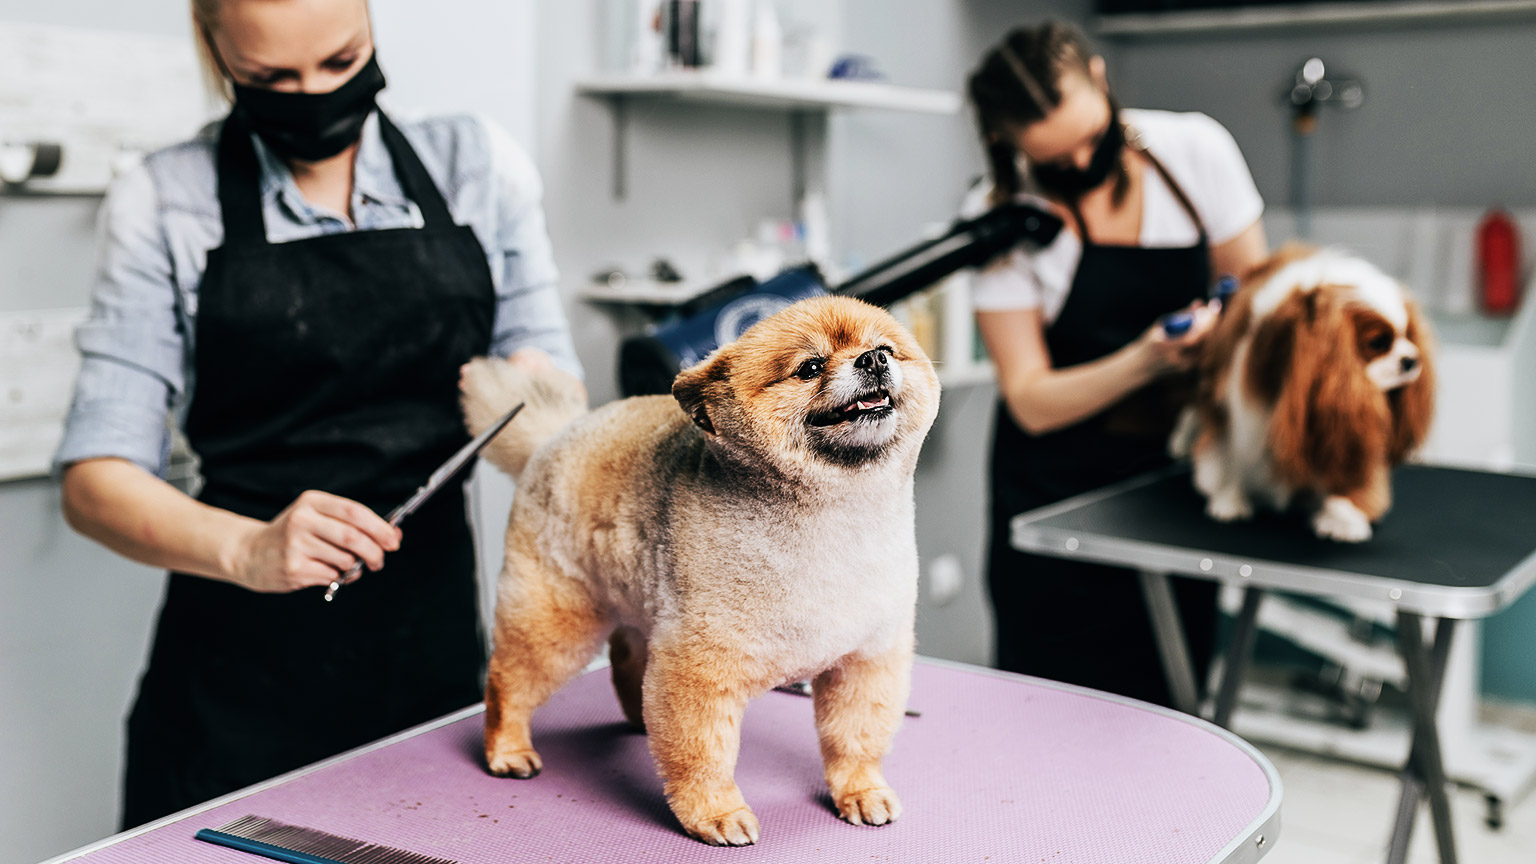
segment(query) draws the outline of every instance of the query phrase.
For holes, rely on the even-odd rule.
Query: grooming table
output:
[[[1372,599],[1390,602],[1397,616],[1398,649],[1405,663],[1414,728],[1388,860],[1402,864],[1421,796],[1427,791],[1442,863],[1456,862],[1436,710],[1456,619],[1482,618],[1508,607],[1536,580],[1536,477],[1427,466],[1406,466],[1393,473],[1394,506],[1365,544],[1346,544],[1317,538],[1302,516],[1259,513],[1253,521],[1224,524],[1210,519],[1185,467],[1156,472],[1020,515],[1012,523],[1012,543],[1018,550],[1118,565],[1138,570],[1175,704],[1189,714],[1199,710],[1193,671],[1167,576],[1173,574],[1220,581],[1244,588],[1243,606],[1235,625],[1215,700],[1214,721],[1223,728],[1229,724],[1238,689],[1255,638],[1257,612],[1267,588],[1316,596]],[[1433,646],[1425,646],[1424,618],[1434,620]]]
[[[625,727],[605,669],[573,680],[534,716],[534,741],[544,758],[545,771],[533,780],[499,779],[485,773],[481,750],[482,710],[479,706],[54,859],[89,864],[256,864],[261,858],[194,840],[193,833],[251,814],[459,862],[726,862],[875,861],[926,862],[1254,862],[1272,847],[1279,827],[1280,781],[1270,762],[1246,743],[1211,724],[1166,709],[1057,683],[924,659],[915,665],[911,704],[923,716],[905,719],[884,770],[905,806],[901,819],[883,827],[852,826],[837,819],[825,788],[809,698],[772,691],[748,706],[736,778],[763,825],[756,846],[721,850],[686,837],[667,808],[643,735]]]

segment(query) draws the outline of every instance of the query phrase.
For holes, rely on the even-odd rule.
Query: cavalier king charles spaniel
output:
[[[1195,410],[1199,430],[1191,451],[1194,484],[1206,496],[1208,514],[1221,522],[1250,518],[1256,503],[1282,511],[1294,505],[1306,508],[1317,536],[1347,542],[1364,542],[1391,502],[1390,468],[1400,463],[1426,438],[1433,410],[1432,344],[1426,323],[1402,286],[1368,262],[1339,250],[1288,245],[1245,277],[1210,335],[1202,354]]]

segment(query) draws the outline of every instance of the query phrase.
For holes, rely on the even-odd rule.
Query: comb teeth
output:
[[[454,860],[435,857],[387,846],[374,844],[305,827],[291,825],[263,817],[248,815],[217,828],[217,832],[340,864],[458,864]],[[204,837],[200,831],[198,838],[218,842],[217,837]]]

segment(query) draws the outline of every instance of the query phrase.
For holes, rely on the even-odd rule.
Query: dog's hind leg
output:
[[[484,742],[488,768],[494,775],[530,778],[542,770],[542,760],[532,746],[529,728],[531,714],[592,658],[611,623],[582,585],[553,573],[536,555],[512,553],[508,559],[508,570],[502,574],[495,623],[495,644],[488,671]]]
[[[641,730],[645,728],[642,706],[642,685],[647,663],[647,649],[644,636],[633,627],[619,627],[609,638],[609,652],[613,684],[623,712],[630,725]]]
[[[759,824],[733,778],[739,752],[741,720],[750,694],[736,670],[719,668],[721,652],[691,646],[691,650],[677,650],[653,641],[643,686],[643,708],[650,747],[662,779],[669,805],[689,835],[713,845],[743,846],[758,842]]]
[[[831,799],[841,817],[853,824],[882,825],[895,820],[901,814],[901,803],[882,775],[881,762],[904,715],[909,692],[913,647],[909,637],[884,654],[873,656],[850,655],[814,679],[813,690],[816,722]]]

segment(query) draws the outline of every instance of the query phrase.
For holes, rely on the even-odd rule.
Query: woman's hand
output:
[[[371,572],[383,568],[385,552],[398,550],[402,532],[360,503],[324,492],[311,490],[305,492],[270,522],[256,522],[233,538],[226,568],[230,580],[251,590],[266,593],[284,593],[330,583],[360,560]]]
[[[1177,336],[1168,336],[1161,321],[1156,322],[1137,340],[1138,351],[1149,374],[1153,377],[1190,370],[1198,360],[1203,342],[1218,320],[1221,306],[1219,299],[1208,302],[1196,300],[1180,311],[1191,316],[1193,322],[1186,332]]]

